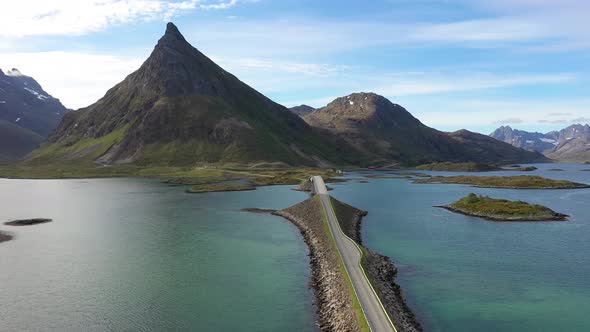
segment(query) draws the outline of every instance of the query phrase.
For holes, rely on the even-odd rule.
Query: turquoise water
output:
[[[185,194],[183,187],[169,187],[154,181],[134,179],[108,179],[104,180],[0,180],[0,221],[19,218],[50,217],[55,222],[29,227],[12,227],[0,225],[0,229],[11,232],[16,236],[15,240],[0,244],[0,331],[314,331],[313,293],[308,289],[309,273],[307,249],[297,229],[279,217],[239,212],[244,207],[283,208],[305,199],[307,195],[283,186],[263,188],[253,192],[217,193],[198,195]]]
[[[482,189],[459,185],[413,184],[407,180],[387,179],[369,179],[369,184],[354,182],[332,185],[337,189],[330,193],[348,203],[369,211],[363,225],[363,240],[368,247],[393,258],[400,270],[398,280],[404,290],[410,304],[427,331],[590,331],[590,189],[572,190],[530,190]],[[502,198],[519,199],[545,205],[557,211],[571,215],[570,221],[559,223],[495,223],[452,213],[432,206],[449,203],[471,192]],[[583,172],[589,165],[559,164],[541,164],[538,171],[525,174],[590,183],[590,172]],[[514,172],[477,173],[477,175],[522,175]],[[547,171],[551,168],[563,168],[565,172]],[[458,173],[427,172],[446,175]],[[352,174],[357,178],[363,174]]]
[[[17,237],[0,245],[0,331],[315,331],[313,295],[308,287],[309,273],[307,249],[295,227],[276,216],[239,212],[243,207],[284,208],[305,199],[307,195],[283,186],[262,188],[252,192],[216,193],[197,195],[184,194],[184,187],[170,187],[151,180],[131,179],[105,179],[101,180],[0,180],[0,220],[35,217],[52,217],[55,222],[29,227],[0,226]],[[418,317],[428,331],[590,331],[590,190],[511,190],[470,188],[462,185],[413,184],[407,180],[387,179],[367,179],[370,183],[352,182],[332,185],[334,197],[369,211],[363,225],[363,240],[368,247],[393,258],[400,270],[398,280]],[[564,223],[495,223],[451,213],[431,206],[452,202],[470,192],[543,204],[573,217]],[[590,172],[582,172],[588,165],[538,165],[541,170],[526,173],[590,183]],[[513,172],[477,173],[477,175],[521,175]],[[555,167],[567,170],[563,172],[547,171]],[[364,174],[351,174],[356,179]]]

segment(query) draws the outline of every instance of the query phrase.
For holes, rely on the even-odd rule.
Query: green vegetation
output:
[[[249,184],[237,185],[210,184],[204,184],[200,185],[194,185],[191,189],[187,190],[187,193],[203,193],[214,192],[235,191],[247,191],[257,189],[253,185]]]
[[[85,163],[89,164],[105,154],[113,146],[121,142],[125,135],[130,125],[127,125],[113,131],[109,134],[105,136],[97,138],[84,138],[77,140],[70,141],[60,144],[46,144],[31,153],[26,161],[32,165],[40,165],[67,160],[76,160],[72,164],[80,165]]]
[[[531,204],[521,201],[512,201],[501,199],[496,199],[485,196],[480,196],[473,193],[449,205],[442,207],[451,211],[495,221],[559,221],[566,220],[567,216],[556,212],[544,206],[535,204]]]
[[[497,166],[493,165],[473,162],[458,163],[444,162],[438,162],[434,163],[426,164],[415,167],[419,170],[441,171],[462,172],[476,172],[489,171],[500,170]]]
[[[12,123],[0,120],[0,162],[14,160],[21,158],[39,146],[39,144],[45,139],[33,131],[18,126]]]
[[[527,189],[567,189],[590,188],[590,185],[573,182],[565,180],[557,180],[549,179],[537,176],[513,176],[509,177],[495,176],[451,176],[449,177],[435,177],[414,181],[417,183],[432,183],[455,184],[464,184],[477,187],[494,188]]]

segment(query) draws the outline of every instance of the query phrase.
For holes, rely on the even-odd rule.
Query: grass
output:
[[[416,167],[416,169],[421,170],[440,171],[463,172],[473,172],[492,171],[500,169],[496,166],[487,164],[472,162],[459,163],[443,162],[436,162],[438,163],[433,163],[421,165]]]
[[[130,125],[126,125],[113,131],[109,134],[98,138],[83,138],[70,145],[66,144],[46,144],[39,149],[32,152],[28,159],[28,163],[32,165],[45,165],[52,162],[68,160],[76,160],[72,164],[80,165],[86,163],[91,163],[103,155],[113,146],[121,142],[125,135]]]
[[[214,192],[235,191],[247,191],[257,189],[253,185],[249,184],[239,185],[234,185],[212,184],[202,184],[200,185],[194,185],[191,189],[187,190],[187,193],[203,193]]]
[[[328,223],[326,214],[327,212],[323,209],[323,205],[319,202],[323,212],[324,229],[326,233],[329,237],[333,250],[338,253],[339,260],[340,264],[340,272],[346,279],[349,291],[350,296],[353,302],[353,307],[355,311],[360,329],[364,332],[371,332],[370,327],[363,311],[347,271],[341,256],[340,252],[337,247],[333,234]],[[321,198],[316,195],[314,199],[318,200]]]
[[[544,206],[536,204],[532,204],[521,201],[511,201],[503,199],[496,199],[485,196],[480,196],[473,193],[445,207],[452,211],[474,216],[482,217],[487,219],[499,221],[537,221],[564,220],[567,216],[558,213]]]
[[[0,177],[9,178],[43,179],[66,178],[96,178],[119,177],[160,177],[166,183],[182,185],[195,185],[235,180],[245,180],[251,182],[256,186],[277,185],[297,185],[313,175],[320,175],[325,178],[327,182],[335,182],[342,181],[334,171],[326,169],[308,168],[291,168],[287,169],[281,168],[276,169],[252,168],[247,165],[233,164],[198,164],[194,166],[172,166],[150,165],[141,166],[135,165],[99,165],[91,163],[85,163],[71,162],[73,163],[47,164],[12,164],[0,165]]]
[[[537,176],[526,176],[521,176],[464,176],[436,177],[425,179],[417,180],[416,183],[433,183],[456,184],[464,184],[478,187],[493,188],[529,189],[566,189],[589,188],[590,185],[573,182],[565,180],[557,180],[549,179]]]

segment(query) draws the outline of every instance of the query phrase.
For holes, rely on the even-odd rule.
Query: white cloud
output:
[[[584,118],[590,111],[590,99],[575,99],[566,101],[560,100],[494,100],[480,99],[478,100],[463,100],[446,102],[440,105],[434,101],[416,102],[411,102],[406,105],[412,113],[428,125],[439,128],[448,128],[454,130],[462,128],[490,127],[499,125],[498,119],[518,119],[522,121],[512,122],[521,126],[535,127],[542,123],[553,124],[557,127],[571,124],[577,118]],[[558,119],[551,119],[551,115],[557,111],[570,114],[571,116]]]
[[[202,4],[201,3],[200,8],[205,9],[227,9],[232,7],[236,5],[237,4],[237,0],[231,0],[227,2],[222,2],[211,4]]]
[[[229,71],[237,70],[240,71],[254,71],[258,73],[265,71],[269,71],[275,74],[285,73],[298,74],[313,76],[328,76],[350,67],[344,66],[339,66],[323,64],[283,61],[270,59],[250,58],[240,58],[212,57],[213,60]]]
[[[60,99],[65,106],[73,109],[88,106],[103,96],[107,90],[124,79],[129,74],[139,68],[143,60],[138,58],[67,52],[39,52],[37,53],[22,53],[0,54],[1,68],[18,68],[26,75],[31,76],[36,79],[47,92],[53,96]]]
[[[220,1],[192,0],[173,1],[169,0],[35,0],[20,0],[18,1],[4,1],[1,6],[3,15],[0,21],[0,36],[8,36],[17,37],[41,35],[79,35],[104,29],[112,25],[129,23],[137,21],[162,20],[168,20],[172,17],[198,8],[203,9],[226,9],[235,5],[237,0]]]
[[[393,83],[374,88],[376,92],[384,95],[391,96],[423,95],[481,90],[519,86],[564,83],[574,81],[576,76],[569,74],[535,75],[515,75],[513,74],[501,75],[486,73],[448,73],[445,75],[419,74],[418,77],[409,76],[403,77],[395,76],[388,79]]]

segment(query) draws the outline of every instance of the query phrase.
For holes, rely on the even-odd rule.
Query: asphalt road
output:
[[[360,249],[353,240],[348,237],[342,232],[336,216],[332,207],[329,194],[323,180],[320,176],[313,176],[314,192],[319,196],[328,220],[329,227],[335,239],[336,246],[339,251],[363,311],[372,331],[374,332],[389,331],[397,331],[387,314],[379,299],[365,275],[360,264],[361,257],[361,253]]]

